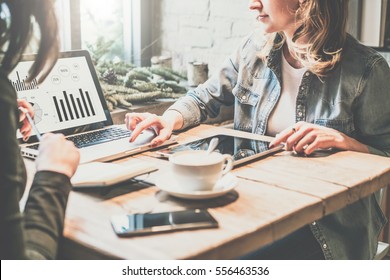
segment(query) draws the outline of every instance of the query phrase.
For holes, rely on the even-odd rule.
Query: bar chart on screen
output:
[[[33,79],[32,81],[28,83],[27,80],[28,80],[28,76],[26,74],[24,79],[22,78],[21,80],[20,76],[19,71],[15,71],[16,76],[17,76],[16,80],[9,80],[15,89],[15,90],[19,92],[21,91],[37,89],[38,87],[38,83],[37,79]]]
[[[95,110],[93,105],[88,91],[84,91],[80,88],[78,91],[79,95],[78,96],[73,93],[69,93],[66,91],[62,91],[63,97],[56,96],[52,96],[53,100],[59,122],[61,122],[83,118],[88,117],[95,116],[96,114]]]

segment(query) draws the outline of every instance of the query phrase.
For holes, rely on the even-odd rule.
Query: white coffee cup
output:
[[[230,155],[213,152],[209,154],[203,150],[189,150],[187,151],[183,151],[177,152],[169,157],[171,172],[173,177],[172,179],[175,183],[177,187],[186,192],[197,191],[208,191],[212,190],[220,178],[231,170],[233,166],[233,159]]]

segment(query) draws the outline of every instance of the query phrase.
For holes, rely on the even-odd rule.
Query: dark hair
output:
[[[40,34],[39,48],[36,59],[29,72],[29,80],[34,79],[40,74],[39,81],[42,81],[48,74],[54,65],[58,55],[59,46],[57,22],[54,5],[52,0],[5,0],[0,2],[0,12],[3,12],[5,8],[8,8],[9,17],[1,20],[0,29],[0,49],[6,48],[1,64],[1,68],[8,74],[11,72],[20,60],[22,55],[30,41],[33,27],[34,18],[39,28]]]

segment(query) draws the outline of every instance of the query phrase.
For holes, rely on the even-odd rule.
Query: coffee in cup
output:
[[[172,180],[175,181],[177,187],[184,191],[208,191],[212,190],[220,178],[231,170],[233,166],[233,160],[230,155],[214,152],[208,153],[203,150],[188,150],[184,151],[181,151],[174,154],[169,157],[171,172],[173,177]]]

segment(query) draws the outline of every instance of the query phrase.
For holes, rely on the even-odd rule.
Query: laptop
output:
[[[35,114],[34,120],[36,127],[40,133],[62,133],[80,149],[80,163],[95,161],[108,161],[150,150],[149,143],[155,136],[154,130],[146,130],[133,143],[129,143],[130,131],[126,129],[125,125],[114,125],[109,111],[94,67],[88,52],[84,50],[61,52],[59,58],[52,70],[43,83],[38,84],[36,79],[29,84],[25,84],[28,72],[36,56],[32,55],[24,56],[22,60],[8,77],[17,92],[18,98],[25,99],[33,106]],[[17,130],[17,135],[23,156],[35,159],[38,153],[39,142],[34,131],[27,143],[23,141],[21,133]],[[162,146],[168,145],[177,142],[173,139],[168,139]]]

